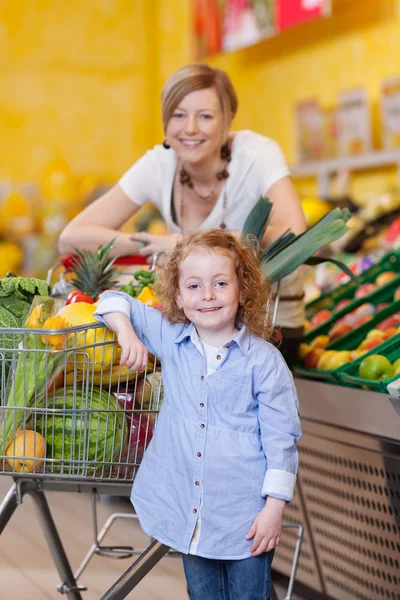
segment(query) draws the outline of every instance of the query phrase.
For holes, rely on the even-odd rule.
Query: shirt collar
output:
[[[235,342],[243,353],[243,354],[247,355],[249,349],[250,341],[250,336],[248,330],[243,324],[241,328],[235,337],[225,342],[225,346],[228,343]],[[193,336],[197,336],[197,332],[193,323],[184,326],[175,341],[176,344],[181,342],[187,338],[191,338]]]

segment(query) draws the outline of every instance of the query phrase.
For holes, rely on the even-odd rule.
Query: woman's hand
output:
[[[253,538],[253,542],[250,550],[253,556],[257,556],[269,551],[277,547],[280,541],[282,526],[283,513],[286,503],[284,500],[268,497],[267,503],[262,511],[258,514],[245,538],[248,540]]]
[[[141,242],[146,245],[140,249],[140,255],[146,257],[148,263],[151,264],[154,255],[159,252],[163,252],[167,254],[174,248],[178,240],[179,236],[178,234],[162,235],[155,235],[145,232],[130,234],[130,239],[135,242]]]
[[[118,332],[118,342],[121,348],[120,366],[126,366],[133,371],[142,371],[146,368],[148,361],[148,352],[146,348],[136,335],[131,327]]]

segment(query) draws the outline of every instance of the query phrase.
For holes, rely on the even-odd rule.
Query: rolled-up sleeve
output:
[[[107,291],[101,295],[97,308],[94,314],[95,318],[106,325],[104,317],[107,313],[116,312],[123,314],[128,317],[136,334],[149,351],[163,361],[163,354],[171,344],[174,338],[173,331],[174,327],[165,318],[160,311],[144,304],[122,292]]]
[[[267,360],[263,370],[259,376],[257,397],[259,406],[259,422],[261,434],[261,439],[267,463],[267,468],[261,492],[262,496],[270,496],[288,501],[292,501],[298,467],[298,453],[296,445],[301,436],[301,428],[298,410],[298,399],[291,374],[282,356],[277,350],[273,349]]]

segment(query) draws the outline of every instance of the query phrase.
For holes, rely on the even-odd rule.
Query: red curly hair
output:
[[[265,279],[260,268],[258,260],[258,246],[251,239],[240,240],[230,233],[215,229],[211,229],[204,232],[197,232],[184,236],[169,255],[167,263],[157,277],[155,284],[155,291],[161,302],[163,313],[171,323],[185,323],[189,322],[183,310],[178,307],[176,301],[176,294],[179,289],[180,266],[182,262],[193,250],[201,248],[231,257],[234,262],[242,300],[238,308],[235,321],[239,325],[244,324],[250,333],[258,337],[269,339],[273,330],[270,316],[265,309],[270,297],[270,285]]]

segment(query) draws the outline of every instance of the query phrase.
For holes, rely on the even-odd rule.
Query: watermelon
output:
[[[111,471],[111,463],[119,458],[126,443],[127,433],[126,418],[115,397],[98,388],[90,388],[86,397],[82,390],[72,387],[68,387],[57,390],[46,402],[46,406],[44,412],[38,411],[36,419],[33,418],[31,426],[46,439],[46,471],[61,473],[66,475],[83,476],[106,469],[108,475]]]

